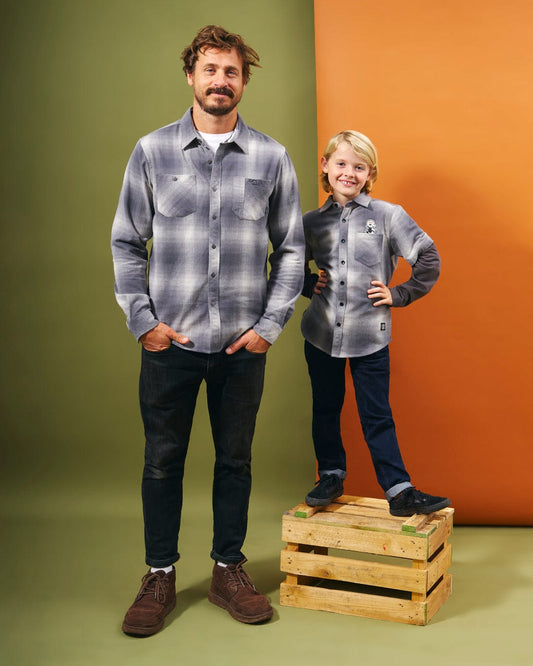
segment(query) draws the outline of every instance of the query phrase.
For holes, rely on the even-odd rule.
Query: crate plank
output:
[[[371,595],[333,590],[325,588],[293,585],[282,583],[280,588],[281,602],[284,605],[315,610],[320,610],[356,616],[387,620],[416,625],[422,625],[426,623],[426,605],[408,600],[402,600],[376,595]]]
[[[328,580],[335,580],[398,590],[424,593],[427,589],[427,572],[423,570],[410,569],[405,567],[333,556],[323,556],[310,553],[303,553],[285,550],[281,554],[281,570],[289,574],[305,575]]]
[[[283,516],[282,527],[282,539],[287,542],[307,544],[347,550],[351,550],[416,559],[423,559],[427,557],[427,540],[402,534],[393,535],[385,532],[347,528],[341,525],[334,525],[311,523],[307,521]]]

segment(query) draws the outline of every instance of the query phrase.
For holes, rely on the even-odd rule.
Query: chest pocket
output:
[[[161,214],[167,217],[183,217],[191,214],[195,212],[197,207],[197,199],[196,176],[187,174],[182,175],[168,174],[158,174],[155,179],[155,193],[154,202],[157,209]]]
[[[382,234],[357,233],[355,237],[355,245],[353,255],[356,260],[368,267],[372,267],[379,263],[381,258]]]
[[[272,182],[269,180],[246,178],[235,178],[233,182],[233,198],[232,211],[241,219],[254,220],[258,220],[264,217],[268,213],[269,205],[269,199],[272,189]]]

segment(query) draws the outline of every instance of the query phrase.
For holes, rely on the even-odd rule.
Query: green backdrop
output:
[[[286,144],[299,176],[303,210],[315,207],[317,196],[315,74],[312,0],[249,0],[186,2],[171,0],[34,0],[3,2],[1,27],[2,71],[2,227],[4,240],[2,330],[2,492],[8,502],[42,501],[59,492],[78,501],[88,493],[97,501],[108,488],[137,488],[142,466],[143,438],[137,402],[139,347],[125,327],[125,319],[114,299],[110,231],[126,162],[139,137],[180,117],[192,100],[178,56],[201,26],[214,22],[241,34],[260,53],[262,68],[255,71],[239,108],[246,122]],[[254,447],[254,488],[299,484],[300,493],[313,481],[314,466],[310,435],[310,396],[298,324],[304,303],[299,303],[293,319],[269,354],[266,386]],[[201,395],[190,448],[189,483],[196,478],[210,485],[211,471],[204,461],[213,454],[205,401]]]

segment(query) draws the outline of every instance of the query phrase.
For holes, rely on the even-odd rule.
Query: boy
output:
[[[389,377],[390,307],[403,307],[428,293],[438,278],[440,270],[440,257],[432,240],[399,206],[373,199],[368,195],[378,175],[377,152],[370,140],[361,133],[349,130],[335,135],[329,142],[321,159],[321,185],[331,195],[322,207],[304,215],[307,258],[306,278],[303,293],[312,299],[302,318],[302,330],[305,340],[305,353],[312,386],[313,404],[312,434],[318,465],[319,481],[304,499],[309,506],[325,506],[341,495],[346,474],[346,458],[340,431],[340,415],[344,399],[346,358],[349,361],[363,433],[371,454],[378,481],[385,493],[392,516],[407,516],[417,513],[427,514],[450,505],[449,498],[431,496],[414,488],[402,460],[389,401]],[[405,283],[392,288],[387,287],[400,255],[412,266],[411,278]],[[313,259],[319,268],[319,276],[310,273],[309,263]]]

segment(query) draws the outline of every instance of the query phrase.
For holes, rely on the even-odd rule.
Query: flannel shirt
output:
[[[195,129],[190,108],[180,120],[153,132],[139,140],[128,163],[112,230],[112,250],[114,263],[116,299],[126,314],[129,329],[137,339],[162,321],[191,340],[184,348],[205,353],[217,353],[251,328],[271,344],[275,341],[292,313],[303,283],[305,246],[296,174],[286,150],[271,138],[247,126],[239,116],[233,136],[213,153]]]

